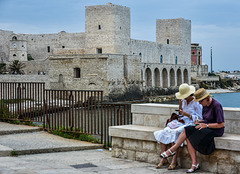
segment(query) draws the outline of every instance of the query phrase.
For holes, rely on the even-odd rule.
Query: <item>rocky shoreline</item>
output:
[[[218,88],[220,89],[207,89],[207,93],[208,92],[212,94],[221,93],[230,93],[237,92],[237,90],[224,89]]]

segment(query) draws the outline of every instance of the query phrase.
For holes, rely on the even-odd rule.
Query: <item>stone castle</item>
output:
[[[132,39],[131,35],[130,8],[123,6],[108,3],[104,5],[89,6],[85,7],[85,32],[77,33],[68,33],[64,31],[54,34],[17,34],[11,31],[0,30],[0,53],[1,61],[7,63],[16,60],[20,60],[26,64],[25,73],[22,77],[24,81],[24,76],[34,75],[43,72],[48,76],[47,81],[51,89],[94,89],[103,90],[105,96],[121,96],[125,95],[127,91],[140,91],[155,88],[167,88],[176,87],[183,83],[191,83],[191,21],[182,18],[174,19],[156,19],[156,42]],[[7,75],[2,75],[2,79],[8,80]],[[28,61],[29,56],[35,60]]]

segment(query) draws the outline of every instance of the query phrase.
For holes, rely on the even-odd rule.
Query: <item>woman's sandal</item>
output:
[[[172,152],[169,148],[168,150],[164,152],[162,153],[161,153],[160,157],[163,158],[167,158],[175,155],[176,152]],[[169,155],[168,156],[166,152],[167,152],[167,151],[171,154]]]
[[[161,161],[157,164],[156,169],[160,169],[161,167],[169,164],[168,160],[167,162],[163,162]]]
[[[168,170],[174,170],[176,168],[177,164],[178,163],[171,163],[168,168]]]
[[[195,168],[191,169],[193,168],[189,169],[188,170],[186,173],[194,173],[195,171],[200,169],[199,163],[196,165],[192,164],[192,166]]]

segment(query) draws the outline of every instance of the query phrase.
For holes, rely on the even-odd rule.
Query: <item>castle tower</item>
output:
[[[184,64],[191,65],[191,22],[192,21],[181,18],[177,18],[179,19],[157,19],[156,22],[156,42],[160,43],[161,44],[173,45],[180,46],[179,53],[177,54],[181,56],[177,59],[178,64]]]
[[[130,8],[124,6],[114,5],[110,3],[105,4],[107,5],[87,6],[85,9],[85,18],[86,48],[86,52],[89,54],[103,53],[122,54],[126,54],[126,52],[130,52],[128,50],[128,45],[130,41]]]
[[[22,61],[27,61],[27,41],[18,35],[14,35],[16,34],[12,35],[12,39],[10,41],[10,50],[9,61],[17,60]]]

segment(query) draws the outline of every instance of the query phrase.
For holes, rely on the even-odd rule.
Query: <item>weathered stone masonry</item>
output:
[[[191,21],[182,18],[174,19],[156,19],[156,42],[131,39],[130,8],[109,3],[105,5],[87,6],[85,10],[85,32],[79,33],[68,33],[64,31],[54,34],[16,34],[11,31],[6,31],[0,30],[0,55],[3,61],[11,61],[16,59],[27,62],[27,55],[30,54],[34,59],[33,63],[28,63],[25,71],[28,74],[35,74],[40,71],[42,71],[49,75],[49,81],[51,88],[80,89],[103,89],[107,96],[112,93],[123,94],[133,86],[140,90],[156,87],[165,88],[179,86],[182,82],[191,83]],[[60,76],[61,84],[57,83]],[[76,71],[80,76],[76,78]],[[46,67],[42,68],[42,62]]]

